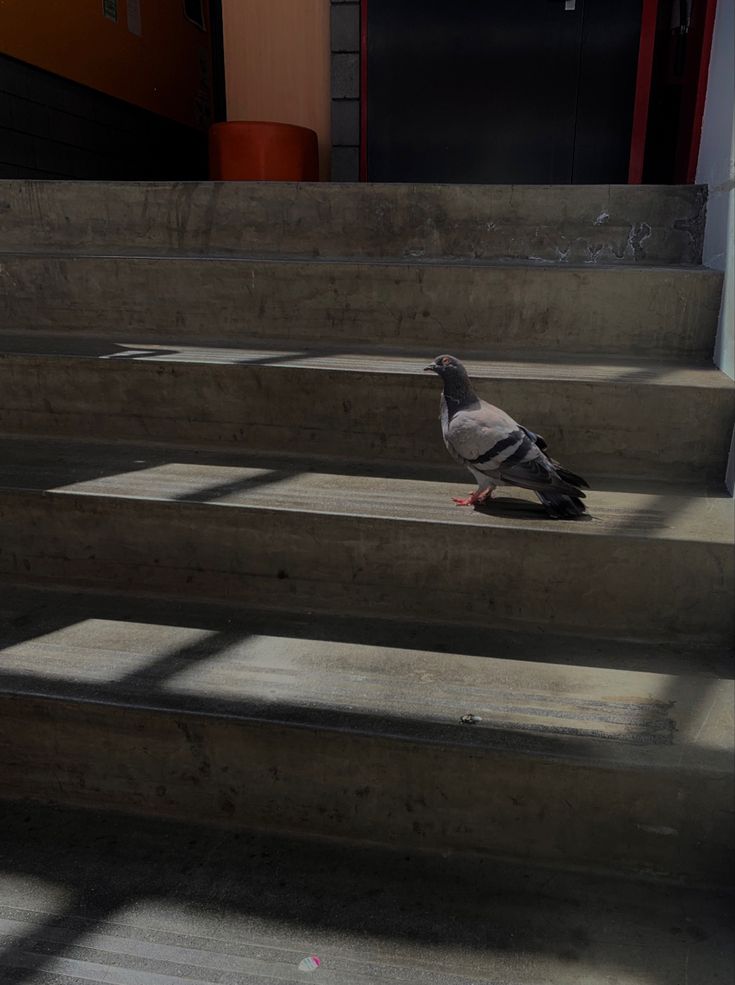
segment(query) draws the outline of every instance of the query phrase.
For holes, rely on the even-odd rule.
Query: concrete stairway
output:
[[[733,384],[711,365],[721,276],[700,266],[704,197],[700,188],[114,185],[0,182],[0,650],[0,796],[391,845],[719,885],[732,883],[733,634],[733,509],[722,482],[734,413]],[[442,350],[465,358],[482,393],[546,436],[556,457],[591,480],[588,522],[551,522],[525,492],[513,493],[477,513],[455,508],[450,498],[471,485],[446,457],[437,422],[438,383],[419,370]]]

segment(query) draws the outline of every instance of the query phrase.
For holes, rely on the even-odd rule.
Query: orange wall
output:
[[[223,0],[223,19],[228,120],[264,120],[302,125],[315,130],[319,136],[321,177],[328,177],[331,135],[330,78],[330,0]]]
[[[206,115],[211,106],[211,73],[210,36],[185,19],[182,0],[140,0],[142,31],[140,38],[128,30],[127,0],[118,0],[118,21],[114,22],[103,15],[103,0],[0,0],[0,52],[193,127],[206,125]]]

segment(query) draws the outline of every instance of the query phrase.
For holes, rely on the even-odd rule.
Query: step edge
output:
[[[424,257],[352,254],[334,256],[283,252],[255,253],[234,249],[229,252],[195,252],[186,248],[176,251],[168,247],[157,250],[127,252],[118,246],[115,251],[86,253],[77,249],[37,250],[3,249],[0,231],[0,261],[48,260],[110,263],[114,262],[167,263],[212,263],[279,265],[302,265],[308,267],[353,267],[361,269],[368,267],[465,270],[518,271],[526,272],[563,271],[570,273],[599,273],[622,272],[626,275],[665,274],[676,273],[722,281],[725,275],[721,270],[700,264],[653,261],[649,263],[637,261],[603,262],[565,262],[534,257],[490,256],[485,259],[458,254],[450,254]]]
[[[420,524],[431,526],[461,527],[478,531],[493,531],[495,535],[560,537],[574,534],[578,536],[591,536],[613,542],[660,543],[686,545],[713,550],[730,550],[735,542],[729,531],[721,537],[711,540],[693,539],[687,536],[663,538],[639,533],[585,530],[590,521],[553,521],[554,527],[537,526],[553,522],[545,518],[530,519],[522,526],[511,526],[498,521],[504,519],[488,513],[482,514],[486,521],[482,526],[471,520],[464,520],[458,512],[457,519],[408,516],[404,517],[356,512],[346,512],[301,506],[297,507],[240,502],[220,502],[197,499],[155,497],[111,492],[72,490],[65,488],[41,488],[20,484],[6,485],[0,476],[0,499],[10,499],[17,497],[40,500],[68,500],[135,503],[160,506],[174,510],[184,508],[200,511],[223,510],[243,510],[266,517],[287,514],[299,516],[317,516],[322,518],[386,524]],[[594,514],[586,514],[593,521]],[[731,497],[722,495],[723,500]]]
[[[568,748],[554,751],[550,747],[558,734],[543,734],[512,728],[483,728],[482,733],[471,725],[461,727],[418,720],[415,725],[427,734],[416,734],[408,730],[391,729],[385,726],[390,717],[376,714],[342,712],[334,708],[307,709],[303,719],[264,714],[256,709],[256,702],[249,702],[246,711],[227,710],[228,701],[175,695],[170,702],[129,696],[84,695],[82,686],[77,682],[77,694],[71,686],[68,693],[54,692],[53,688],[13,687],[0,681],[0,699],[29,703],[48,702],[73,708],[110,708],[203,721],[238,723],[244,726],[297,734],[302,731],[342,736],[389,745],[396,743],[424,747],[465,750],[468,755],[488,756],[511,760],[521,759],[555,767],[583,768],[611,774],[657,775],[689,777],[706,776],[713,779],[732,777],[735,754],[728,750],[715,757],[717,763],[692,763],[690,753],[697,750],[692,744],[685,746],[625,743],[592,736],[576,736],[576,743],[589,747],[585,752]],[[621,758],[599,756],[603,750],[612,752],[611,744],[640,749],[649,754],[652,749],[671,749],[668,761],[643,760],[626,762]],[[508,733],[536,741],[539,748],[533,748],[531,743],[508,746],[490,739]],[[348,722],[351,717],[369,720],[359,725]],[[102,691],[105,685],[90,685],[90,690]],[[455,735],[440,734],[451,729]]]

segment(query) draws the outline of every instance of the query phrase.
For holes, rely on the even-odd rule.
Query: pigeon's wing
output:
[[[569,482],[566,478],[577,479],[571,473],[567,473],[563,470],[559,471],[556,466],[536,445],[532,445],[526,458],[521,457],[513,461],[509,460],[501,464],[498,473],[503,482],[512,485],[537,491],[554,490],[581,498],[585,497],[584,493],[574,485]]]
[[[547,442],[543,437],[535,433],[529,429],[521,425],[521,429],[533,443],[535,443],[544,452],[547,448]]]
[[[450,452],[472,470],[500,479],[503,483],[533,490],[557,490],[584,496],[557,472],[556,464],[547,457],[542,448],[543,439],[517,423],[503,411],[483,401],[479,401],[472,407],[456,412],[448,422],[445,438]]]
[[[508,484],[530,489],[547,489],[559,483],[552,466],[543,455],[515,462],[500,466],[499,473],[500,477]]]
[[[477,401],[468,407],[455,412],[448,421],[445,433],[445,440],[451,453],[466,465],[481,471],[491,472],[496,471],[501,462],[516,452],[521,444],[528,448],[535,447],[523,430],[511,417],[501,410],[483,401]]]

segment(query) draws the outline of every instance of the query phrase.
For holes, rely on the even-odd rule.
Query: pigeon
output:
[[[576,518],[586,513],[582,487],[589,488],[587,481],[563,467],[546,454],[547,444],[541,436],[519,424],[504,411],[478,398],[472,388],[467,372],[461,362],[451,355],[440,355],[424,370],[437,373],[443,382],[440,417],[444,442],[451,456],[470,471],[478,482],[478,488],[465,498],[455,498],[454,502],[462,506],[476,506],[488,500],[498,486],[516,486],[534,491],[552,518]]]

